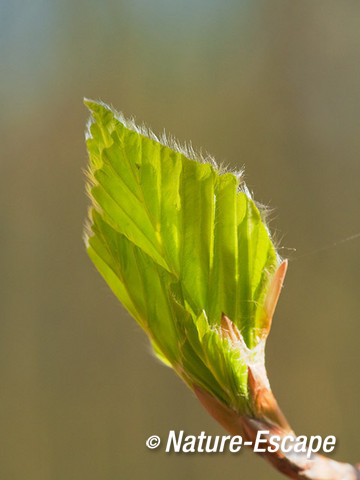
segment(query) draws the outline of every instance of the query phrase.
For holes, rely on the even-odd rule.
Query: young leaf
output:
[[[248,388],[248,365],[258,362],[263,363],[263,351],[270,320],[267,315],[266,298],[272,277],[280,263],[269,233],[258,209],[238,175],[223,172],[213,163],[207,163],[190,150],[182,149],[175,143],[157,139],[153,133],[138,127],[101,103],[84,101],[92,113],[87,135],[87,145],[90,160],[88,191],[92,201],[87,239],[88,254],[115,294],[151,339],[156,355],[175,370],[191,388],[199,386],[236,411],[252,411]],[[238,333],[232,340],[224,334],[223,314],[232,321]]]

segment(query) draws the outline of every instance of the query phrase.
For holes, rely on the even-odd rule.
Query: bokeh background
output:
[[[0,4],[0,119],[1,231],[0,412],[0,478],[10,480],[219,479],[279,479],[280,475],[248,451],[235,455],[170,455],[146,449],[145,441],[151,433],[166,437],[170,429],[184,430],[189,434],[223,434],[222,429],[206,413],[176,376],[153,358],[145,336],[113,296],[87,257],[82,241],[82,230],[87,210],[83,172],[87,162],[83,133],[88,114],[81,101],[84,96],[108,102],[159,132],[165,129],[183,141],[190,140],[233,167],[246,167],[246,179],[257,200],[273,207],[271,228],[283,248],[280,252],[291,260],[288,276],[277,310],[267,348],[267,364],[272,387],[291,424],[299,434],[337,435],[338,444],[334,458],[352,462],[359,461],[360,399],[359,369],[360,299],[360,238],[326,247],[360,232],[360,3],[355,0],[248,1],[192,0],[88,0],[34,0],[30,2],[2,0]]]

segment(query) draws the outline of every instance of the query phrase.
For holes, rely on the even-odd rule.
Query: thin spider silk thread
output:
[[[329,250],[347,242],[352,241],[358,238],[360,238],[360,232],[357,233],[349,236],[326,245],[315,249],[300,255],[292,257],[292,259],[290,255],[289,261],[292,262],[303,258],[309,256]],[[279,247],[281,249],[296,252],[296,248]]]

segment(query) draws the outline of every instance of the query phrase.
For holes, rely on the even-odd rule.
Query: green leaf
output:
[[[92,114],[87,136],[87,144],[90,162],[88,175],[89,181],[88,190],[93,203],[90,216],[90,233],[87,240],[90,257],[114,293],[149,336],[157,356],[175,369],[187,384],[200,386],[231,407],[241,411],[247,408],[247,364],[261,341],[264,318],[264,304],[270,280],[278,265],[279,261],[269,234],[258,209],[238,177],[231,173],[223,173],[215,166],[196,158],[193,153],[182,150],[175,144],[166,145],[166,139],[159,140],[150,132],[127,121],[103,104],[85,101]],[[240,350],[223,336],[221,329],[222,312],[228,316],[239,330],[244,347]]]

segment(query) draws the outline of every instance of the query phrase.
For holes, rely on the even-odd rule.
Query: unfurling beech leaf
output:
[[[197,385],[233,409],[251,411],[248,384],[248,365],[263,361],[263,348],[270,320],[265,307],[266,298],[271,279],[279,265],[279,260],[262,216],[238,174],[221,172],[214,162],[208,163],[188,149],[182,149],[174,142],[169,142],[164,138],[158,140],[153,133],[126,120],[103,104],[85,101],[92,114],[87,131],[87,145],[90,160],[88,189],[93,205],[90,211],[90,229],[87,236],[88,254],[117,297],[150,337],[156,355],[175,370],[190,386]],[[233,322],[239,333],[237,345],[222,332],[222,314]]]

